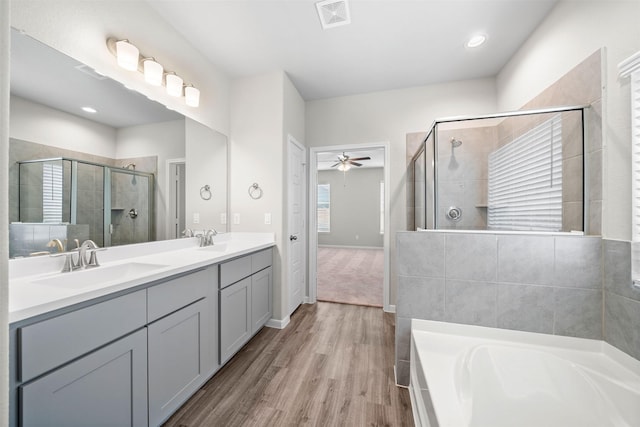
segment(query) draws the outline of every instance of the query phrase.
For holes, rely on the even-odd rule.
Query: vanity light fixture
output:
[[[198,107],[200,100],[200,91],[191,84],[185,85],[184,80],[173,71],[167,72],[161,64],[156,61],[154,57],[149,57],[142,55],[136,46],[135,46],[126,39],[120,40],[113,38],[107,38],[107,46],[110,52],[117,58],[117,62],[120,67],[132,71],[137,71],[142,73],[146,82],[151,85],[158,86],[165,86],[168,95],[175,97],[185,97],[185,105],[192,107]]]
[[[188,84],[190,85],[186,85],[184,89],[186,106],[187,105],[193,107],[198,107],[199,105],[200,91],[192,85]]]
[[[115,43],[116,47],[116,56],[118,65],[126,70],[135,71],[138,69],[139,53],[139,49],[132,44],[127,40],[125,38],[124,40],[120,40]]]
[[[156,61],[153,57],[143,59],[143,67],[145,79],[146,82],[154,86],[161,86],[163,78],[164,70],[163,66]]]
[[[184,83],[182,78],[177,75],[173,72],[165,73],[165,78],[167,94],[171,96],[178,97],[182,96],[183,92],[183,85]]]
[[[486,42],[487,38],[487,36],[483,34],[477,34],[473,36],[467,41],[467,42],[465,46],[468,48],[476,48],[480,46]]]

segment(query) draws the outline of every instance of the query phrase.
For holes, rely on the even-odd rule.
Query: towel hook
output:
[[[212,196],[211,190],[209,185],[204,185],[200,190],[200,197],[204,200],[210,200]]]
[[[249,187],[248,192],[249,194],[252,199],[256,200],[261,198],[263,194],[263,190],[260,187],[258,183],[254,183]]]

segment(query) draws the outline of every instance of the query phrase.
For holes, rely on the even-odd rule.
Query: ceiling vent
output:
[[[326,29],[342,25],[350,24],[350,15],[347,0],[325,0],[316,3],[316,6],[321,23],[323,28]]]

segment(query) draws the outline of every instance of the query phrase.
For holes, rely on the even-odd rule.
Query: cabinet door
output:
[[[254,334],[263,327],[266,322],[271,318],[272,312],[272,282],[271,267],[262,270],[252,276],[251,297],[251,308],[252,334]]]
[[[20,413],[22,426],[76,426],[80,427],[93,426],[147,426],[147,342],[146,329],[142,329],[103,348],[87,355],[39,379],[20,387]]]
[[[223,364],[241,348],[251,338],[251,276],[221,290],[219,299],[220,309],[220,363]]]
[[[209,329],[208,308],[208,301],[204,299],[186,307],[148,326],[149,400],[149,425],[154,426],[158,425],[167,418],[200,387],[207,377],[206,355],[209,347],[208,339],[212,336]]]

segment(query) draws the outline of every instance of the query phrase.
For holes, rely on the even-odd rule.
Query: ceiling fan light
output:
[[[185,93],[185,97],[186,105],[190,106],[191,107],[199,107],[200,92],[199,90],[191,85],[189,85],[184,88]]]
[[[183,83],[183,79],[175,74],[166,74],[166,86],[167,94],[171,96],[178,97],[182,96]]]
[[[340,171],[345,172],[351,169],[351,165],[347,163],[343,162],[336,168]]]
[[[121,40],[116,42],[116,52],[117,62],[119,66],[127,70],[134,71],[138,70],[139,52],[138,47],[136,47],[127,40]]]
[[[150,84],[154,86],[158,86],[162,85],[163,72],[164,70],[162,65],[156,62],[154,58],[148,58],[143,61],[143,65],[145,81]]]

